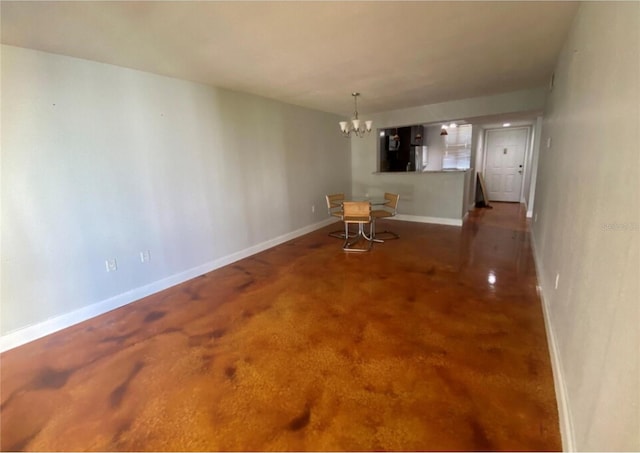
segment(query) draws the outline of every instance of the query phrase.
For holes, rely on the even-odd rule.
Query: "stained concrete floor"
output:
[[[518,204],[494,204],[494,209],[475,210],[462,228],[387,220],[378,230],[388,227],[401,235],[401,239],[375,245],[370,253],[348,254],[341,251],[341,241],[327,236],[339,223],[296,239],[114,311],[1,354],[1,450],[95,451],[290,450],[561,450],[551,366],[524,211]]]

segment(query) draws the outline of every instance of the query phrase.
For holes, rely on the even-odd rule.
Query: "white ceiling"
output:
[[[578,5],[574,2],[401,2],[384,1],[364,2],[206,2],[202,1],[48,2],[4,1],[0,3],[2,43],[113,64],[255,94],[302,106],[347,116],[353,112],[352,90],[362,92],[358,110],[363,114],[543,86],[548,81]]]

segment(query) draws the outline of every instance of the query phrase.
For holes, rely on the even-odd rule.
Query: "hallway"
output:
[[[374,245],[371,253],[345,254],[340,240],[326,236],[337,223],[1,355],[1,450],[150,450],[154,451],[345,450],[561,450],[552,372],[524,207],[510,203],[495,203],[493,209],[475,209],[461,228],[399,221],[382,222],[401,235],[399,240]]]

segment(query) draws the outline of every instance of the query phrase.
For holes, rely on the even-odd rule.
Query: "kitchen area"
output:
[[[383,129],[379,129],[379,164],[378,171],[382,173],[387,172],[417,172],[440,171],[458,171],[470,169],[472,126],[458,122],[452,122],[448,124],[426,125],[416,125]]]
[[[376,138],[378,151],[377,155],[376,170],[371,175],[365,188],[354,182],[354,193],[376,194],[383,191],[389,191],[401,194],[398,220],[404,220],[460,226],[473,196],[471,192],[474,174],[471,168],[472,126],[463,121],[415,125],[378,129]]]

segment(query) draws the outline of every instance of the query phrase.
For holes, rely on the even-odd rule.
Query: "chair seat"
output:
[[[395,215],[394,214],[388,211],[384,210],[373,210],[371,214],[373,218],[374,217],[379,218],[388,217],[392,217]]]
[[[334,211],[336,212],[331,212],[331,216],[333,216],[341,219],[343,217],[343,213],[340,211]]]
[[[373,242],[371,236],[367,236],[364,229],[364,225],[369,225],[371,230],[372,221],[371,212],[371,203],[367,201],[361,202],[345,201],[342,206],[344,213],[343,220],[345,227],[345,241],[343,245],[343,250],[349,252],[353,251],[358,252],[365,252],[371,249]],[[350,224],[358,224],[358,234],[352,238],[349,237],[348,228]],[[367,243],[367,247],[358,247],[357,244],[364,239]]]
[[[381,233],[376,234],[376,220],[386,218],[390,218],[396,215],[399,196],[400,195],[386,192],[384,196],[386,201],[383,209],[376,209],[371,212],[372,220],[372,240],[376,242],[385,242],[386,239],[382,239],[379,235],[384,234],[391,236],[387,239],[396,239],[399,237],[395,232],[385,230]]]
[[[371,219],[367,216],[351,216],[349,217],[344,217],[343,220],[346,223],[369,223]]]

